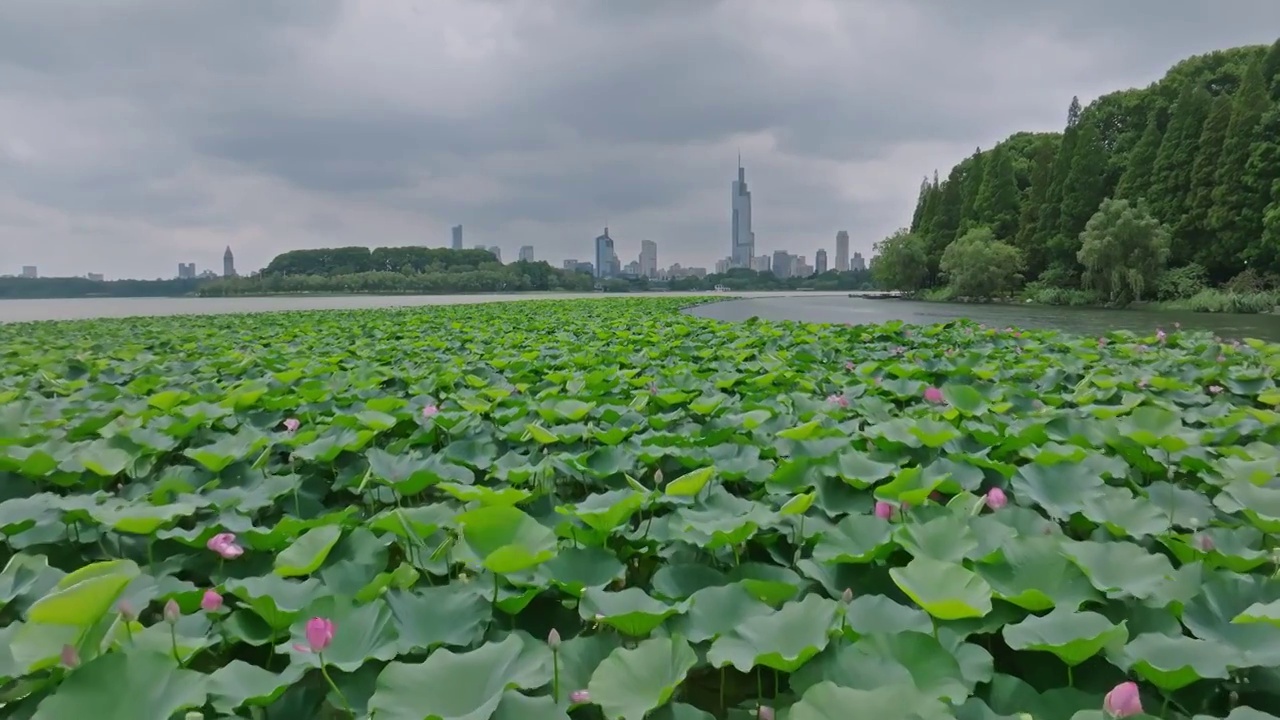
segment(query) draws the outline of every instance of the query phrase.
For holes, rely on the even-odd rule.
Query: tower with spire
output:
[[[223,258],[223,276],[228,278],[237,276],[234,264],[234,256],[231,248],[227,245]]]
[[[742,165],[740,151],[738,157],[737,179],[732,183],[731,216],[732,228],[730,266],[740,268],[750,268],[754,250],[754,234],[752,230],[751,195],[745,177],[745,171]]]

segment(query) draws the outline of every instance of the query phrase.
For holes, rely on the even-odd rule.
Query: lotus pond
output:
[[[47,720],[211,718],[441,720],[920,718],[1078,720],[1115,716],[1266,718],[1280,716],[1280,484],[1279,347],[1176,331],[1084,338],[958,323],[926,327],[717,322],[681,314],[691,299],[628,298],[380,310],[51,323],[0,326],[0,526],[5,564],[0,581],[0,717]]]

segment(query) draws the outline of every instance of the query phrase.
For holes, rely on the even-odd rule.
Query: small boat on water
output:
[[[717,284],[713,289],[713,291],[718,292],[727,292],[731,289],[723,285]]]

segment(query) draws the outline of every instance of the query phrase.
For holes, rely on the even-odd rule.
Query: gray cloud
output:
[[[844,227],[861,251],[908,219],[920,177],[1018,129],[1057,129],[1069,100],[1151,82],[1176,60],[1219,47],[1273,41],[1280,8],[1273,0],[1154,0],[1058,2],[917,0],[656,0],[640,3],[587,0],[98,0],[8,0],[0,5],[0,254],[12,265],[37,263],[45,274],[169,275],[180,260],[216,267],[223,247],[232,244],[243,269],[259,268],[284,249],[342,244],[445,244],[451,224],[464,223],[468,243],[499,244],[508,256],[528,242],[547,260],[590,255],[590,240],[606,222],[625,256],[636,253],[642,237],[659,241],[661,261],[710,265],[727,252],[729,186],[740,149],[754,193],[759,253],[783,247],[810,256]]]

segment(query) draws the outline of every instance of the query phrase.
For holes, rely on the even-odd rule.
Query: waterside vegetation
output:
[[[925,178],[910,225],[879,244],[873,267],[879,284],[938,299],[1012,297],[1050,304],[1119,304],[1155,300],[1183,309],[1212,312],[1270,312],[1280,304],[1280,42],[1272,45],[1237,48],[1191,58],[1174,66],[1163,79],[1148,87],[1111,93],[1083,107],[1073,98],[1062,133],[1018,133],[986,151],[979,150],[952,168],[945,178]]]
[[[677,312],[690,298],[630,298],[379,310],[0,325],[0,554],[0,715],[38,720],[212,718],[508,719],[843,720],[853,709],[886,720],[1098,720],[1111,717],[1280,718],[1279,492],[1272,484],[1280,468],[1280,347],[1172,331],[1087,338],[958,323],[925,327],[716,322]]]

